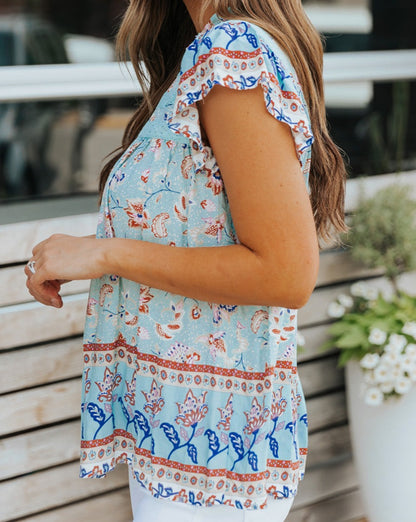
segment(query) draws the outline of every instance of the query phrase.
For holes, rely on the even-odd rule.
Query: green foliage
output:
[[[358,206],[352,217],[351,228],[349,232],[343,235],[343,239],[351,248],[351,254],[352,258],[371,268],[382,268],[395,286],[395,278],[401,273],[416,269],[416,202],[410,196],[412,188],[408,186],[396,184],[379,190],[374,197],[364,200],[362,196]]]
[[[350,296],[341,293],[328,308],[328,315],[336,319],[329,327],[330,338],[319,348],[323,351],[335,348],[339,349],[338,368],[342,368],[352,359],[358,360],[366,373],[368,394],[365,399],[368,404],[379,404],[384,399],[405,393],[414,377],[416,366],[412,367],[408,362],[416,353],[416,296],[409,295],[398,288],[397,276],[402,273],[416,269],[416,202],[409,195],[412,191],[410,186],[396,184],[380,190],[371,198],[365,199],[362,191],[358,206],[352,218],[349,232],[342,235],[341,240],[349,247],[352,258],[371,268],[381,268],[393,285],[394,291],[392,295],[386,295],[364,281],[355,282],[350,288]],[[403,366],[396,364],[398,360],[405,361]],[[394,370],[387,370],[395,364]],[[386,379],[393,379],[386,383]]]
[[[369,339],[372,328],[377,328],[385,332],[389,335],[393,333],[402,335],[402,329],[406,323],[414,322],[416,318],[416,296],[410,296],[399,290],[389,301],[379,291],[377,299],[364,299],[366,306],[363,312],[363,297],[354,297],[354,303],[350,310],[329,326],[330,339],[320,347],[321,352],[336,347],[341,351],[338,361],[338,367],[344,366],[349,359],[360,359],[367,353],[383,353],[386,342],[379,345],[371,343]],[[409,335],[408,342],[415,342]]]

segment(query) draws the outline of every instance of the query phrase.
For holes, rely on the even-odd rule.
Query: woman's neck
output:
[[[208,7],[203,16],[202,25],[199,23],[199,19],[201,11],[201,4],[202,4],[201,0],[183,0],[184,3],[194,24],[196,31],[199,32],[203,29],[208,22],[211,17],[215,12],[215,9],[212,7]]]

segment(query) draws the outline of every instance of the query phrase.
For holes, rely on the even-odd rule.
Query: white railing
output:
[[[138,96],[141,92],[132,66],[114,62],[103,64],[76,64],[0,67],[0,102],[8,102],[84,98]],[[371,82],[416,79],[416,50],[391,51],[376,51],[333,53],[327,53],[324,57],[324,80],[326,88],[331,88],[331,93],[337,87],[348,82],[349,95],[353,95],[354,85],[361,93],[364,85],[371,86]],[[371,94],[367,91],[367,97]]]

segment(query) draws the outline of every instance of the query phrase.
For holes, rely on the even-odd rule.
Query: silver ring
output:
[[[29,270],[34,274],[35,274],[35,262],[36,261],[32,260],[27,263],[27,265]]]

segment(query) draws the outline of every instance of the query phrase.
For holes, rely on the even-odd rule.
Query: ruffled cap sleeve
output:
[[[244,21],[223,21],[215,14],[205,31],[199,34],[187,48],[182,61],[178,88],[172,112],[168,118],[168,124],[171,130],[190,139],[192,143],[192,156],[197,170],[202,169],[214,161],[211,149],[203,143],[198,111],[196,102],[203,100],[215,85],[219,85],[238,90],[252,89],[261,84],[267,111],[278,120],[286,123],[290,126],[295,143],[298,158],[305,172],[310,162],[310,148],[314,140],[307,107],[296,73],[287,56],[267,32],[255,25]]]

